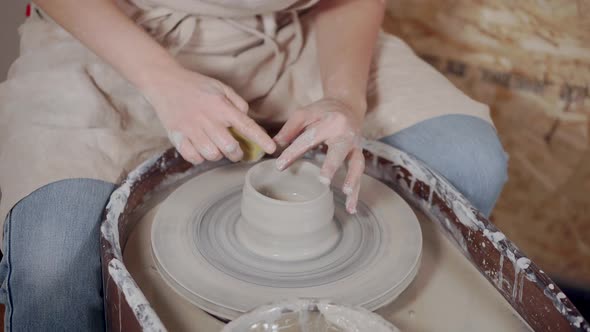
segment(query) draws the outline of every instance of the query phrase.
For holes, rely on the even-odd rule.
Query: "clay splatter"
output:
[[[485,224],[470,203],[444,178],[437,175],[417,160],[405,153],[383,143],[375,141],[364,141],[362,147],[373,155],[373,162],[367,164],[375,167],[366,169],[367,173],[390,184],[396,185],[400,183],[404,185],[405,181],[398,181],[394,177],[400,174],[393,171],[390,165],[379,167],[377,159],[380,157],[391,162],[395,165],[400,165],[410,171],[409,175],[404,172],[402,176],[409,178],[410,183],[402,190],[409,191],[410,195],[406,196],[414,205],[422,207],[428,214],[443,222],[441,223],[467,256],[471,256],[465,245],[465,241],[471,241],[470,236],[479,232],[488,239],[500,255],[500,263],[496,272],[495,283],[499,290],[504,290],[504,259],[508,259],[512,264],[514,271],[514,281],[511,286],[508,280],[508,293],[513,302],[522,301],[523,286],[525,277],[528,281],[537,282],[537,277],[530,267],[531,263],[509,240],[490,223]],[[561,300],[561,295],[555,294],[553,285],[551,289],[546,288],[544,293],[552,302],[557,310],[564,315],[571,325],[577,327],[584,326],[585,330],[590,332],[590,328],[583,318],[565,305]],[[469,234],[465,235],[445,217],[432,210],[432,197],[435,193],[438,198],[444,200],[445,205],[451,209],[458,222],[469,229]],[[418,181],[429,186],[428,199],[416,196],[415,186]],[[483,273],[491,276],[489,273]]]
[[[137,285],[121,261],[115,258],[109,262],[108,267],[109,274],[113,279],[119,290],[123,292],[126,300],[133,312],[143,331],[151,332],[166,331],[166,330],[162,323]]]

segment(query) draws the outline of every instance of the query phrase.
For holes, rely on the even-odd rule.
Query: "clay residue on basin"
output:
[[[474,331],[529,331],[528,327],[513,310],[510,306],[437,228],[429,219],[417,212],[424,236],[423,263],[414,282],[391,304],[376,312],[404,331]],[[223,323],[191,304],[168,287],[157,271],[150,250],[150,231],[157,206],[144,217],[140,219],[128,242],[124,252],[125,263],[133,277],[167,328],[172,331],[218,332],[223,327]]]

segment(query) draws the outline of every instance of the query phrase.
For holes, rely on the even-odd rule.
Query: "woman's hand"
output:
[[[216,80],[182,68],[165,48],[161,46],[123,12],[114,1],[102,0],[85,0],[84,10],[80,10],[79,0],[35,0],[37,4],[57,22],[96,54],[112,66],[143,93],[155,109],[161,121],[166,128],[173,143],[185,159],[197,164],[205,160],[217,160],[224,155],[235,161],[241,159],[242,153],[237,142],[227,131],[231,127],[258,144],[268,153],[274,152],[275,144],[267,134],[251,119],[246,115],[248,104],[230,88]]]
[[[228,86],[215,79],[181,68],[177,68],[159,76],[156,86],[152,85],[144,93],[154,108],[164,126],[167,130],[170,140],[185,160],[197,165],[205,160],[215,161],[220,159],[224,156],[233,161],[239,161],[243,155],[238,142],[229,132],[228,128],[232,127],[239,132],[262,147],[268,153],[273,153],[276,147],[273,141],[260,126],[247,116],[248,104]]]
[[[360,145],[360,132],[363,120],[364,111],[359,111],[336,99],[324,98],[297,111],[291,116],[274,139],[281,148],[289,145],[281,154],[277,160],[277,168],[282,171],[310,149],[322,143],[326,144],[328,148],[327,155],[320,172],[320,181],[326,184],[330,183],[335,173],[346,159],[348,163],[348,172],[342,190],[347,195],[346,208],[349,213],[355,213],[360,187],[360,179],[365,167],[363,154]]]

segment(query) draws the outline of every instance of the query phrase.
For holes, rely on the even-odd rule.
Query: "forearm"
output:
[[[65,29],[96,54],[112,66],[128,80],[142,90],[149,90],[152,84],[160,74],[179,66],[171,55],[128,17],[123,12],[112,0],[38,0],[34,2]]]
[[[324,0],[320,5],[317,17],[317,43],[319,62],[323,88],[325,97],[337,99],[352,107],[363,117],[366,110],[366,93],[369,70],[376,42],[383,18],[385,7],[384,0]]]

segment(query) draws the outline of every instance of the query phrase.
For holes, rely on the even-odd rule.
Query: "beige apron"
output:
[[[21,27],[21,54],[10,69],[7,80],[0,87],[0,221],[11,207],[28,194],[46,184],[69,178],[90,178],[116,182],[143,160],[170,146],[165,133],[151,107],[136,89],[46,16],[42,18],[34,13]],[[317,0],[133,0],[131,8],[135,20],[176,56],[184,66],[221,80],[232,87],[250,103],[252,117],[262,123],[280,123],[286,120],[290,111],[322,98],[322,89],[316,53],[313,16],[309,13],[300,15],[301,11],[315,4]],[[487,107],[468,98],[431,67],[423,62],[399,38],[381,33],[371,70],[368,92],[369,109],[363,131],[366,137],[373,139],[384,137],[426,119],[446,114],[469,114],[491,122]]]

